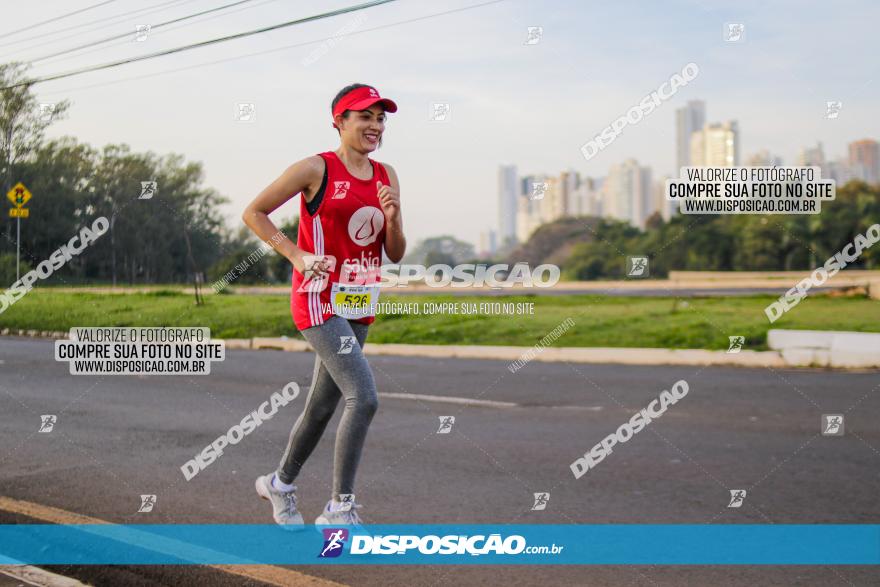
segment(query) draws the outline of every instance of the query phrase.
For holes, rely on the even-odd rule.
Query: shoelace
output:
[[[288,514],[292,515],[296,513],[296,494],[295,496],[296,487],[294,486],[291,491],[287,492],[281,492],[281,493],[285,500]]]
[[[356,508],[361,508],[364,506],[354,503],[349,511],[345,512],[348,525],[362,525],[363,523],[360,517],[356,512]]]

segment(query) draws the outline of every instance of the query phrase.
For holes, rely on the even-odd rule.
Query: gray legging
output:
[[[352,494],[357,467],[369,425],[378,407],[377,391],[372,372],[362,351],[370,326],[333,315],[322,324],[300,331],[317,353],[311,386],[302,412],[291,430],[288,443],[277,472],[279,479],[285,483],[292,483],[313,451],[335,411],[340,396],[345,396],[345,407],[337,430],[334,457],[333,498],[339,500],[338,494]],[[350,345],[350,353],[340,353],[342,337],[355,336],[358,344]]]

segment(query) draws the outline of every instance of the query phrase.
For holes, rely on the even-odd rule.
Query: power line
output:
[[[395,1],[396,0],[374,0],[367,3],[290,21],[241,33],[230,35],[175,48],[156,52],[138,57],[134,57],[72,71],[21,82],[0,89],[4,90],[17,87],[34,85],[38,83],[60,79],[111,68],[127,64],[146,60],[207,46],[260,34],[287,27],[360,10]]]
[[[32,63],[54,57],[74,52],[78,50],[95,46],[123,38],[132,36],[131,32],[121,34],[96,41],[33,59],[27,61]],[[186,16],[174,19],[155,25],[151,25],[150,30],[187,20],[250,2],[254,0],[240,0],[218,7],[209,9]]]
[[[85,27],[110,20],[119,19],[125,19],[140,13],[148,14],[164,10],[169,5],[190,3],[195,0],[170,0],[164,2],[124,13],[101,18],[90,22],[74,25],[67,27],[28,37],[28,40],[34,40]],[[47,43],[36,43],[19,49],[7,54],[3,57],[41,46]],[[75,33],[75,34],[53,40],[47,42],[50,44],[58,42],[77,36],[83,33]],[[12,41],[0,44],[0,47],[7,47],[13,45],[19,45],[22,41]],[[96,27],[89,30],[96,30],[110,26],[117,23],[111,23]]]
[[[151,39],[163,34],[165,34],[191,26],[204,23],[219,18],[223,18],[242,11],[252,9],[266,4],[281,1],[279,0],[264,0],[252,6],[246,6],[236,10],[232,10],[224,14],[219,14],[200,20],[165,29],[154,34],[151,28],[150,35]],[[87,51],[81,52],[76,55],[63,56],[56,59],[52,59],[47,62],[53,64],[70,59],[79,58],[95,52],[113,49],[113,48],[131,45],[130,41],[123,41],[121,42],[112,44],[106,47],[97,47]]]
[[[0,36],[5,37],[11,36],[22,32],[36,28],[40,26],[66,18],[113,2],[117,0],[106,0],[106,1],[81,9],[47,20],[36,23],[28,26],[4,33]]]
[[[284,46],[276,48],[203,63],[116,80],[44,93],[40,96],[61,94],[103,87],[165,75],[249,58],[323,42],[338,38],[338,35]],[[396,27],[401,25],[483,7],[489,5],[507,1],[508,0],[490,0],[485,2],[422,16],[352,32],[346,34],[347,37],[383,29]]]

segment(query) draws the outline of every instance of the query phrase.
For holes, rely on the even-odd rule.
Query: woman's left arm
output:
[[[389,177],[390,185],[383,185],[381,181],[377,181],[379,199],[386,219],[386,230],[384,247],[386,255],[393,263],[397,263],[403,258],[406,247],[406,240],[403,232],[400,208],[399,181],[396,173],[391,165],[383,163]]]

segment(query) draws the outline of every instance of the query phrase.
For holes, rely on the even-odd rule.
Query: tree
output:
[[[13,254],[0,254],[0,285],[2,289],[6,289],[16,281],[16,256]],[[24,260],[19,268],[22,276],[28,273],[33,268]]]
[[[72,236],[78,233],[84,224],[91,224],[92,219],[85,214],[92,199],[90,192],[93,188],[95,166],[98,162],[98,152],[87,145],[78,144],[74,139],[68,137],[40,145],[27,159],[17,166],[17,176],[35,195],[28,205],[31,211],[22,232],[22,259],[29,259],[34,266],[45,259],[62,244],[67,243]],[[70,269],[82,264],[82,255],[70,260],[66,273],[70,275]]]
[[[15,62],[0,65],[0,168],[2,168],[2,188],[4,197],[16,181],[16,165],[35,150],[43,139],[45,129],[55,120],[63,116],[69,107],[69,101],[64,101],[41,107],[31,89],[32,82],[24,75],[29,66]],[[5,250],[11,251],[15,249],[12,233],[12,220],[7,218],[6,229]]]
[[[626,256],[644,254],[649,256],[652,276],[664,276],[673,270],[712,271],[741,271],[810,270],[821,265],[855,238],[880,221],[880,185],[869,185],[860,181],[852,181],[838,188],[836,200],[823,202],[821,213],[816,215],[676,215],[667,223],[655,214],[648,220],[644,233],[626,223],[607,219],[563,218],[540,227],[513,254],[513,262],[527,260],[530,264],[553,263],[561,266],[565,279],[602,279],[622,277]],[[851,267],[872,268],[880,267],[880,245],[864,250],[858,260],[852,262]]]
[[[269,275],[271,280],[283,283],[290,283],[292,278],[292,264],[288,259],[276,251],[272,251],[267,262],[269,266]],[[287,238],[296,243],[298,235],[299,217],[295,216],[292,220],[286,222],[279,227],[279,230],[285,234]]]
[[[424,264],[426,267],[430,267],[434,265],[441,265],[456,266],[455,258],[451,254],[442,252],[440,251],[432,250],[425,255]]]
[[[258,284],[263,285],[276,283],[290,284],[292,276],[292,265],[286,257],[273,250],[264,254],[254,263],[249,263],[245,271],[236,277],[234,283],[239,285],[250,284]],[[242,226],[229,237],[229,244],[225,249],[229,252],[213,264],[208,271],[208,275],[211,282],[219,280],[241,263],[246,262],[249,256],[259,250],[260,242],[247,227]],[[299,217],[295,217],[280,226],[279,230],[291,240],[296,243],[299,223]]]
[[[450,235],[442,235],[444,236],[431,237],[420,241],[405,257],[402,262],[406,264],[419,264],[428,265],[426,259],[428,254],[432,252],[442,254],[453,260],[452,266],[466,259],[470,259],[475,257],[475,251],[471,244],[459,240]]]

